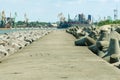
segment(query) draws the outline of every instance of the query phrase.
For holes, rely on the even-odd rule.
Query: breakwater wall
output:
[[[92,26],[86,27],[85,25],[84,27],[78,26],[74,26],[67,29],[66,32],[70,33],[71,34],[77,38],[76,42],[75,40],[75,45],[78,46],[88,46],[89,49],[95,54],[111,64],[112,65],[116,66],[116,67],[120,68],[120,26],[115,26],[115,25],[113,26],[109,25],[105,25],[100,27]]]

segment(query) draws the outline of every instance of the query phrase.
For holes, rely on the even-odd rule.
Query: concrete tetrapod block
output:
[[[105,57],[105,53],[102,51],[98,50],[98,51],[97,55],[102,58],[104,55]]]
[[[113,63],[111,65],[116,67],[120,69],[120,60],[119,62]]]
[[[99,28],[100,30],[104,30],[109,31],[111,29],[111,25],[104,25]]]
[[[88,33],[84,32],[80,32],[82,33],[76,33],[76,36],[74,36],[78,39],[86,35]]]
[[[75,40],[75,45],[80,46],[89,46],[95,44],[97,42],[95,40],[88,36],[86,37],[85,37],[76,41]]]
[[[111,38],[115,38],[119,40],[120,40],[120,34],[119,33],[115,31],[111,31],[111,33],[109,35],[109,42]]]
[[[91,51],[97,55],[99,50],[98,49],[96,45],[92,45],[88,47]]]
[[[76,41],[75,40],[75,45],[78,46],[86,46],[86,37],[80,39]]]
[[[112,38],[110,40],[109,48],[108,49],[108,53],[102,58],[105,60],[111,63],[114,63],[119,61],[120,56],[120,52],[118,39]]]
[[[120,35],[120,27],[116,28],[115,32],[116,30]]]
[[[110,62],[110,54],[108,54],[108,51],[107,51],[105,56],[102,57],[105,61]]]
[[[111,44],[110,48],[111,46],[110,50],[107,51],[110,52],[111,56],[110,59],[110,63],[118,62],[120,59],[119,60],[120,56],[120,51],[118,39],[111,39]]]
[[[109,40],[108,36],[108,32],[105,30],[101,30],[101,33],[99,38],[98,41]]]
[[[97,39],[98,35],[97,31],[91,31],[88,36],[94,39]]]
[[[8,53],[3,45],[0,45],[0,62],[6,55],[7,57]]]
[[[108,49],[109,45],[109,41],[97,41],[96,44],[97,48],[102,51],[106,51]]]
[[[96,41],[92,38],[88,36],[85,38],[86,45],[89,46],[96,44]]]

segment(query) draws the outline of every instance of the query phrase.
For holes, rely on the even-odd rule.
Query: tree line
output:
[[[19,21],[15,22],[15,23],[14,27],[39,27],[43,26],[41,27],[46,26],[50,26],[52,24],[47,22],[43,22],[35,21],[26,23],[25,21]]]
[[[101,21],[97,23],[95,23],[99,26],[111,24],[120,24],[120,20],[113,20],[115,21],[109,20],[103,20],[105,21]]]

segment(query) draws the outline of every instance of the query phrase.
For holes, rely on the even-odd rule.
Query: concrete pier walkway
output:
[[[120,70],[112,66],[95,55],[90,51],[89,51],[87,47],[80,47],[74,46],[74,42],[75,38],[71,35],[62,30],[57,30],[55,31],[54,31],[48,35],[28,46],[18,52],[17,53],[10,56],[4,60],[0,64],[0,80],[120,80]]]

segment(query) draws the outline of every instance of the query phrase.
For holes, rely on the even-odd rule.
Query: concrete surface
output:
[[[68,34],[64,31],[60,30],[55,30],[57,31],[54,31],[48,35],[30,45],[21,50],[15,54],[10,56],[4,60],[0,64],[0,80],[120,80],[120,70],[115,67],[112,66],[95,55],[90,51],[89,51],[87,47],[80,47],[74,46],[74,42],[75,38],[72,35]]]

